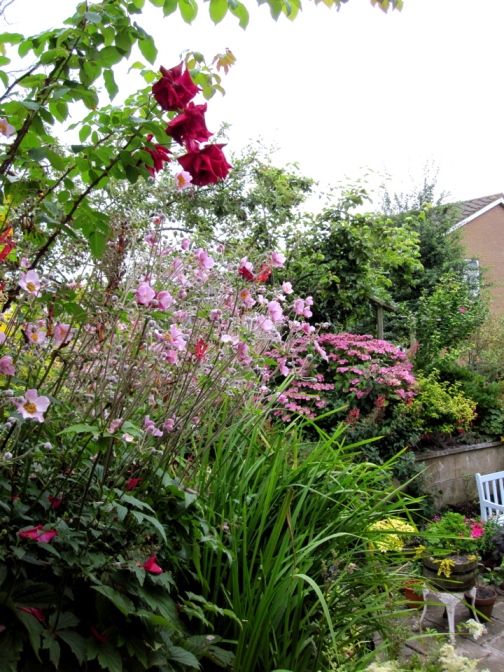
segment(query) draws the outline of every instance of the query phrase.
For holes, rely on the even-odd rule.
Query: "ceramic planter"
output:
[[[497,591],[488,586],[478,586],[474,606],[478,613],[477,615],[479,620],[486,621],[490,620],[494,604],[497,598]],[[468,607],[472,618],[475,618],[475,614],[472,608]],[[464,595],[466,602],[470,603],[471,599],[469,595]],[[479,590],[483,588],[483,591]],[[480,598],[479,595],[483,595]]]
[[[419,579],[410,579],[412,580],[405,581],[403,585],[403,590],[404,596],[407,601],[406,606],[409,609],[418,609],[423,606],[424,600],[422,590],[423,581]]]

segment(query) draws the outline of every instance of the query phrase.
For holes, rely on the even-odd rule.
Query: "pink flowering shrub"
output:
[[[393,403],[408,402],[415,397],[416,383],[412,370],[412,365],[405,353],[388,341],[376,339],[369,335],[343,334],[325,334],[319,337],[318,343],[325,350],[327,357],[326,379],[334,382],[334,394],[361,412],[371,412],[374,408],[383,409]]]

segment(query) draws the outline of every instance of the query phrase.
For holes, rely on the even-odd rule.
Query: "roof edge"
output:
[[[457,230],[465,225],[474,219],[478,217],[500,204],[504,206],[504,197],[501,197],[483,207],[479,210],[452,226],[447,232],[448,234],[453,232]]]

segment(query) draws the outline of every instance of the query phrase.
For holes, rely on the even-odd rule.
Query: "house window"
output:
[[[479,294],[480,286],[480,274],[479,261],[476,259],[465,259],[465,267],[463,275],[465,280],[469,286],[471,293],[475,296]]]

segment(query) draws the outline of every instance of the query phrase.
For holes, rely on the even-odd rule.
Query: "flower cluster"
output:
[[[482,551],[489,538],[494,534],[496,523],[492,520],[485,522],[467,518],[458,513],[450,511],[441,516],[437,516],[426,527],[424,534],[423,554],[437,555],[472,554]]]
[[[370,544],[371,548],[375,547],[382,552],[385,553],[390,550],[395,551],[401,551],[411,535],[417,532],[416,528],[410,523],[399,518],[391,517],[372,523],[368,528],[370,532],[374,533]]]
[[[207,104],[197,105],[191,102],[200,89],[193,81],[188,70],[183,68],[183,62],[171,69],[161,68],[161,77],[152,87],[152,94],[163,110],[178,113],[167,125],[166,134],[186,149],[186,153],[177,159],[184,170],[176,176],[176,185],[179,190],[187,188],[191,184],[198,186],[206,186],[226,177],[231,167],[224,156],[222,144],[210,144],[200,147],[200,143],[208,141],[213,134],[207,129],[204,116],[207,109]],[[154,160],[154,166],[151,170],[157,172],[156,162],[170,160],[161,156],[162,146],[156,145],[155,150],[149,150]],[[156,157],[152,152],[157,152]]]

